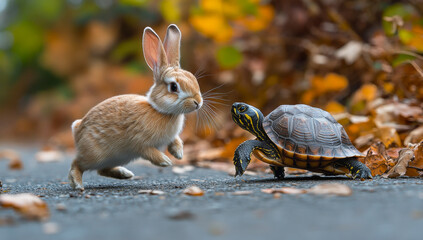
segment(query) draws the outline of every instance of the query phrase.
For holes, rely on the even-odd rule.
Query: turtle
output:
[[[260,110],[253,106],[240,102],[236,102],[232,105],[231,112],[233,121],[243,129],[255,135],[256,139],[248,140],[240,144],[235,151],[233,161],[236,170],[235,177],[243,175],[251,159],[252,152],[260,160],[269,164],[275,178],[280,179],[284,178],[284,167],[289,167],[303,169],[328,175],[347,175],[353,178],[366,179],[372,178],[371,170],[357,159],[364,155],[354,147],[342,125],[338,123],[330,113],[321,109],[302,104],[292,105],[280,105],[265,117]]]

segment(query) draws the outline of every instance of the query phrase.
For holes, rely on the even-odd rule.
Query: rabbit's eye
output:
[[[170,85],[170,91],[173,92],[178,92],[178,87],[177,83],[173,82],[171,82]]]

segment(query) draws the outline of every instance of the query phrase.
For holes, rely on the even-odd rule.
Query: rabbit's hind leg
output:
[[[131,171],[121,166],[117,166],[119,167],[101,169],[97,171],[99,175],[103,176],[108,177],[119,179],[128,179],[133,177],[134,175]]]
[[[73,189],[78,189],[76,190],[84,191],[84,189],[82,181],[83,170],[78,166],[78,158],[76,158],[73,162],[70,169],[68,177],[69,181],[70,184]]]

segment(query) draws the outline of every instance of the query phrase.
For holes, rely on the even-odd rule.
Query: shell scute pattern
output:
[[[303,160],[305,154],[307,161],[331,161],[337,159],[358,156],[362,155],[352,144],[347,134],[342,126],[327,112],[320,109],[301,104],[296,105],[281,105],[269,114],[265,119],[263,124],[264,128],[270,139],[282,149],[285,156],[293,156],[298,160]]]

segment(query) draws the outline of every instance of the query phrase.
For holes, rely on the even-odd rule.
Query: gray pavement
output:
[[[0,226],[0,239],[188,239],[385,239],[422,239],[423,215],[423,179],[404,178],[396,179],[387,179],[377,178],[371,181],[350,180],[343,177],[313,177],[289,176],[283,181],[274,180],[270,174],[234,178],[226,173],[208,169],[196,168],[192,171],[182,174],[173,173],[170,167],[161,169],[136,163],[129,164],[128,168],[138,176],[135,180],[118,180],[102,177],[93,172],[84,174],[85,192],[81,194],[70,189],[66,182],[71,159],[54,163],[37,163],[34,158],[36,148],[25,148],[18,150],[24,161],[24,169],[20,171],[9,171],[5,161],[0,161],[0,179],[3,183],[3,192],[14,193],[30,192],[41,196],[48,204],[51,211],[51,218],[46,222],[36,222],[24,220],[11,210],[0,209],[0,219],[10,217],[14,218],[14,224]],[[347,197],[331,196],[318,196],[309,194],[297,195],[282,195],[278,200],[270,194],[261,193],[262,188],[285,187],[308,188],[318,184],[335,182],[349,185],[353,190],[353,194]],[[205,191],[205,195],[200,197],[185,196],[182,192],[188,185],[197,185]],[[142,189],[152,189],[164,191],[165,195],[147,195],[137,193]],[[45,229],[50,222],[59,228],[54,234],[46,234]],[[254,192],[248,195],[233,195],[232,192],[249,190]],[[57,210],[57,206],[65,206],[66,210]],[[225,194],[216,195],[217,191]]]

